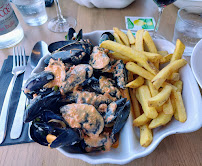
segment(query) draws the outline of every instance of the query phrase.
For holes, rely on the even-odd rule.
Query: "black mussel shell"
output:
[[[52,43],[48,46],[48,49],[50,53],[51,53],[66,45],[71,44],[77,42],[74,40],[68,40],[66,41],[60,41]]]
[[[124,126],[127,120],[130,113],[130,101],[127,101],[125,104],[123,109],[118,112],[117,117],[114,124],[112,131],[112,135],[114,135],[120,131]]]
[[[39,96],[35,97],[27,107],[25,111],[24,118],[24,122],[29,122],[33,120],[37,117],[43,113],[43,111],[50,108],[51,109],[50,107],[54,107],[52,105],[56,103],[57,103],[58,99],[59,101],[61,97],[61,95],[59,91],[53,91],[53,92],[47,95],[42,97],[43,96]]]

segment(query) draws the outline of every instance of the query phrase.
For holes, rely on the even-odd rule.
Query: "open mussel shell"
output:
[[[42,114],[44,110],[49,109],[57,109],[52,105],[56,103],[57,103],[58,99],[59,101],[61,97],[61,95],[59,91],[53,91],[53,92],[45,96],[39,96],[35,97],[27,107],[25,111],[24,118],[24,122],[29,122],[33,120],[37,117]]]
[[[66,40],[72,40],[73,36],[74,38],[74,33],[76,32],[74,28],[69,28],[69,30],[67,36],[65,36],[66,38]]]
[[[60,58],[64,63],[68,63],[76,65],[77,64],[88,63],[89,59],[90,59],[90,55],[93,47],[91,43],[85,40],[75,41],[73,39],[73,42],[68,43],[69,41],[66,42],[69,44],[65,44],[66,41],[61,41],[61,44],[60,42],[52,43],[50,46],[52,45],[53,48],[49,48],[53,51],[54,51],[51,55],[44,60],[45,63],[48,64],[50,59],[52,58],[55,60],[59,59]]]
[[[48,46],[48,49],[50,53],[51,53],[66,45],[71,44],[77,42],[74,40],[68,40],[66,41],[60,41],[52,43]]]
[[[55,148],[66,145],[67,146],[72,145],[80,141],[81,139],[80,132],[77,130],[69,128],[69,127],[65,120],[61,116],[56,114],[49,110],[46,110],[38,117],[33,121],[31,126],[30,129],[30,134],[32,138],[35,142],[37,142],[42,145],[48,146],[48,144],[51,148]],[[51,142],[51,143],[47,141],[47,135],[50,134],[56,136],[56,139]]]
[[[81,141],[81,137],[78,131],[75,130],[70,128],[68,128],[64,130],[61,130],[61,132],[57,137],[50,145],[51,148],[55,148],[66,145],[66,146],[73,145],[76,143]]]
[[[117,117],[114,124],[112,131],[112,135],[114,135],[120,131],[124,126],[127,120],[130,113],[130,101],[127,101],[125,104],[123,109],[118,112]]]
[[[110,32],[106,32],[102,34],[99,40],[99,46],[103,41],[110,40],[114,41],[114,37],[113,34],[111,34]]]
[[[108,105],[106,114],[104,115],[104,119],[106,124],[112,123],[117,117],[119,114],[120,116],[120,112],[127,106],[125,106],[127,98],[122,98],[118,100],[114,102],[113,102]],[[116,108],[114,111],[114,106],[116,106]]]
[[[38,93],[40,89],[44,89],[43,86],[54,79],[54,76],[52,72],[47,71],[43,71],[41,72],[36,74],[29,78],[26,82],[24,88],[24,90],[25,96],[26,94],[29,99],[32,99],[32,94],[34,93]]]
[[[73,145],[81,140],[80,133],[77,131],[70,128],[61,129],[48,124],[47,123],[33,122],[30,128],[30,135],[33,140],[38,143],[42,145],[46,146],[50,145],[51,148],[56,148],[61,146],[65,146]],[[48,142],[46,137],[47,137],[48,134],[51,134],[56,136],[56,139],[51,143]]]

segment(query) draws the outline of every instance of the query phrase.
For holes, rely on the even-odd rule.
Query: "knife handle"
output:
[[[23,118],[25,109],[26,99],[27,99],[25,93],[24,95],[23,91],[21,91],[20,97],[17,108],[16,112],[12,126],[10,134],[10,138],[12,139],[16,139],[20,137],[22,131],[23,125]]]
[[[10,100],[13,89],[13,87],[15,83],[15,81],[17,77],[17,75],[14,75],[12,78],[7,90],[7,92],[5,96],[4,102],[2,108],[0,118],[0,145],[3,142],[6,134],[7,124],[8,116],[9,108],[8,110],[9,106]]]

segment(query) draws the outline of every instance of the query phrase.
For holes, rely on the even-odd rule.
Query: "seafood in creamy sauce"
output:
[[[28,122],[32,121],[30,132],[32,139],[42,145],[54,148],[61,147],[72,153],[85,153],[99,151],[109,151],[112,145],[117,141],[121,130],[126,122],[130,112],[130,101],[122,97],[120,89],[124,89],[126,81],[126,71],[124,63],[120,60],[116,60],[108,58],[108,51],[98,46],[93,47],[89,40],[82,40],[82,30],[75,36],[75,30],[71,28],[67,36],[68,41],[61,41],[50,44],[48,48],[52,54],[44,61],[47,65],[42,72],[38,73],[30,78],[27,82],[23,91],[31,101],[27,107],[25,112],[24,121]],[[105,40],[114,40],[113,35],[107,31],[100,38],[99,44]]]

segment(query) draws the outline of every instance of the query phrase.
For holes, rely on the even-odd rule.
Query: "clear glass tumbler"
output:
[[[12,1],[20,12],[24,20],[28,25],[33,26],[38,26],[44,24],[47,20],[48,19],[45,7],[45,1],[43,0],[14,0]]]
[[[194,47],[201,38],[202,40],[202,8],[197,6],[187,6],[178,10],[178,13],[175,25],[173,40],[172,42],[175,44],[177,39],[179,39],[184,43],[186,47],[185,48],[184,55],[187,56],[191,56],[191,54],[193,50]]]

